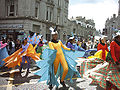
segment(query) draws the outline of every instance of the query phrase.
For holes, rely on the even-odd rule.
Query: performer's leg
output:
[[[27,64],[27,72],[25,76],[26,78],[28,76],[30,65],[30,57],[26,56]]]
[[[27,64],[27,68],[30,68],[30,58],[26,56]]]
[[[20,73],[21,73],[23,66],[23,65],[25,62],[25,55],[24,57],[23,55],[22,60],[20,67]]]
[[[63,82],[68,72],[68,65],[63,54],[62,56],[61,54],[60,61],[63,68],[63,74],[61,80],[61,82]]]
[[[54,62],[54,72],[56,76],[56,74],[58,69],[59,63],[60,61],[58,56],[56,56],[56,58]]]
[[[21,67],[23,67],[23,65],[25,62],[25,56],[22,57]]]

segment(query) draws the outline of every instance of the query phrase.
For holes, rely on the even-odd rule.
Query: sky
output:
[[[112,16],[114,15],[112,14],[118,14],[118,0],[69,0],[69,16],[67,17],[72,18],[70,17],[74,16],[72,17],[81,16],[85,17],[84,16],[88,19],[92,19],[94,20],[96,25],[96,29],[99,30],[99,29],[101,30],[105,27],[105,23],[106,19],[111,17]]]

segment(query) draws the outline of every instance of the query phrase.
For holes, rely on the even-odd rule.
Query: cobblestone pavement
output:
[[[37,71],[38,69],[37,67],[33,67],[32,69],[31,67],[29,74],[27,78],[24,78],[20,77],[19,73],[19,69],[9,70],[5,69],[7,70],[4,69],[4,72],[2,69],[0,72],[0,90],[49,90],[48,85],[47,87],[46,82],[42,82],[38,83],[38,81],[40,77],[41,76],[37,76],[33,74],[33,73]],[[66,82],[66,86],[68,87],[64,88],[60,85],[59,84],[58,90],[103,90],[103,89],[96,85],[90,85],[90,84],[92,80],[90,79],[83,79],[74,77],[73,80],[75,82],[71,83],[70,83],[68,79]],[[57,88],[55,87],[52,89],[54,90]]]

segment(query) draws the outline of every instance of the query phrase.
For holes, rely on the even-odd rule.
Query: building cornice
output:
[[[31,20],[39,22],[46,24],[50,24],[56,26],[56,25],[60,27],[64,27],[64,25],[60,25],[56,23],[51,22],[53,21],[40,20],[38,18],[30,17],[7,17],[5,18],[0,18],[0,20]]]

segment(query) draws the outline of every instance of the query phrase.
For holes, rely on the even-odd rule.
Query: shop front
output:
[[[11,38],[15,41],[19,36],[23,34],[22,32],[24,32],[23,25],[21,24],[1,24],[0,27],[0,40],[3,36],[6,40],[10,38]]]

